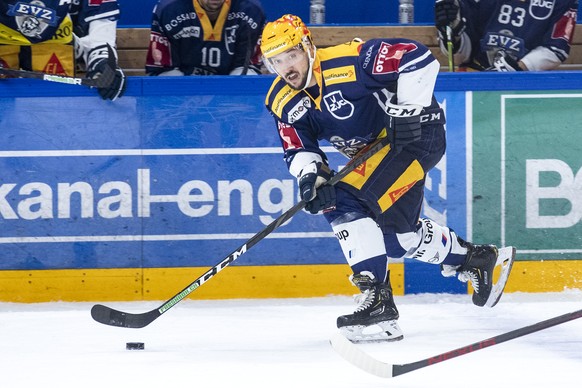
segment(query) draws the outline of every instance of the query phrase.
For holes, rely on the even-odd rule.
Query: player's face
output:
[[[217,11],[221,8],[225,1],[226,0],[198,0],[201,5],[205,10],[210,11]]]
[[[303,50],[299,48],[293,48],[269,59],[271,65],[289,86],[297,90],[301,90],[307,81],[309,68],[309,62],[307,53]]]

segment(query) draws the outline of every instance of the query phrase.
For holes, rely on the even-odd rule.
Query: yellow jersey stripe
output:
[[[421,165],[418,160],[414,160],[399,178],[378,201],[380,207],[383,213],[395,202],[419,181],[423,179],[425,173]]]
[[[226,0],[223,5],[220,12],[218,17],[213,26],[207,15],[205,10],[201,7],[197,0],[192,0],[196,12],[199,18],[204,34],[203,39],[206,41],[214,41],[218,42],[222,40],[222,33],[230,8],[231,4],[231,0]]]

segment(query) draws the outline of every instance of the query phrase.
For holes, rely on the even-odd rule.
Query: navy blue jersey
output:
[[[71,43],[73,31],[79,38],[88,35],[90,21],[102,19],[119,20],[119,8],[116,0],[45,0],[41,1],[29,0],[1,0],[0,5],[0,44],[19,45],[28,45],[51,41],[53,43]]]
[[[472,49],[470,56],[465,62],[474,62],[478,68],[488,68],[492,65],[495,54],[498,50],[502,49],[519,61],[538,47],[548,48],[547,55],[554,55],[562,62],[568,58],[577,18],[578,0],[459,0],[461,8],[461,14],[466,20],[466,32],[470,39]],[[535,69],[542,66],[537,66],[536,62],[550,60],[541,52],[530,58],[528,63]]]
[[[146,73],[154,75],[177,69],[186,75],[228,75],[235,69],[251,66],[252,70],[258,73],[260,64],[260,53],[258,49],[260,34],[265,23],[264,11],[256,0],[226,0],[216,22],[212,24],[204,10],[196,0],[160,0],[153,11],[150,40],[146,63]]]
[[[317,82],[315,86],[300,91],[290,88],[279,76],[274,82],[266,98],[267,108],[274,116],[289,168],[296,154],[305,151],[319,154],[325,161],[325,155],[319,147],[319,140],[326,140],[349,158],[385,132],[387,120],[386,107],[387,103],[402,105],[415,104],[425,107],[422,118],[422,122],[435,122],[444,123],[444,116],[434,97],[433,92],[439,65],[427,47],[418,42],[405,39],[374,39],[366,42],[354,41],[338,46],[317,50],[314,66],[314,76]]]

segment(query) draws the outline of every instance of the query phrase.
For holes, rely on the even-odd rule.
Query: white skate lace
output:
[[[478,293],[479,291],[479,284],[477,274],[473,272],[469,271],[463,271],[458,274],[458,279],[463,282],[465,282],[470,281],[475,292]]]
[[[370,306],[373,302],[375,294],[373,289],[363,291],[361,294],[357,294],[353,296],[355,301],[358,305],[356,308],[355,312],[363,311],[364,310]]]

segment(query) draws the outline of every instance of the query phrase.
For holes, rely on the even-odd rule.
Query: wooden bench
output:
[[[319,47],[326,47],[347,42],[356,37],[366,40],[381,37],[406,38],[416,40],[428,46],[441,64],[442,71],[448,71],[448,61],[446,56],[441,53],[438,43],[436,31],[433,26],[310,26],[315,45]],[[117,43],[120,66],[128,75],[145,75],[145,62],[149,40],[149,28],[118,28]],[[558,68],[564,70],[582,70],[582,25],[578,24],[575,33],[569,59]]]

